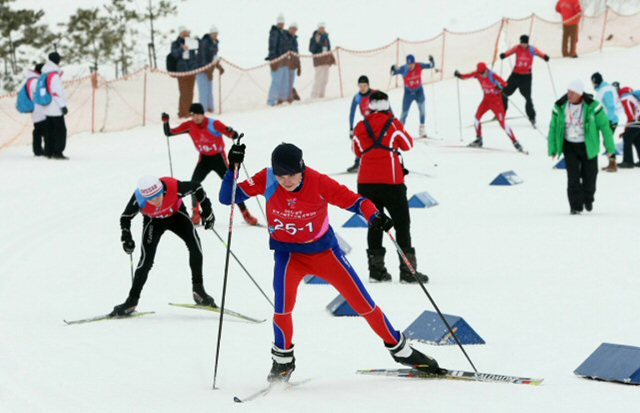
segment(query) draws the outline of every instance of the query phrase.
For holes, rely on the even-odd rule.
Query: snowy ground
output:
[[[145,318],[72,326],[63,326],[62,319],[82,318],[106,312],[125,299],[130,281],[128,257],[120,249],[118,218],[141,174],[169,174],[164,136],[157,126],[118,133],[80,136],[68,140],[68,163],[32,158],[29,147],[13,147],[0,152],[1,213],[0,278],[0,410],[4,412],[40,412],[135,411],[139,412],[212,411],[392,411],[411,408],[423,411],[570,411],[635,410],[638,388],[579,379],[571,372],[603,341],[640,346],[637,324],[638,244],[640,170],[600,173],[594,213],[569,217],[564,172],[552,169],[544,138],[521,118],[510,122],[531,156],[516,154],[497,124],[485,125],[485,145],[501,151],[449,148],[459,144],[455,84],[451,81],[436,85],[437,133],[445,142],[419,142],[407,156],[409,194],[428,190],[441,204],[429,210],[412,210],[413,231],[420,269],[431,276],[430,291],[443,311],[463,316],[488,343],[466,349],[481,371],[545,378],[541,387],[355,376],[355,369],[395,367],[383,346],[361,318],[333,318],[324,308],[337,293],[331,286],[301,285],[295,315],[296,379],[312,378],[311,383],[244,405],[234,405],[232,395],[246,395],[261,386],[270,367],[271,322],[255,325],[225,319],[217,392],[211,389],[218,321],[214,314],[169,307],[168,301],[190,302],[190,284],[186,248],[170,233],[163,238],[138,310],[158,313]],[[348,99],[226,115],[222,120],[247,134],[247,166],[253,173],[266,165],[271,149],[280,141],[292,141],[303,147],[307,164],[327,173],[338,173],[351,164],[347,127]],[[586,80],[593,71],[602,70],[606,78],[637,87],[632,75],[640,70],[637,48],[552,62],[558,90],[576,75]],[[394,275],[394,284],[366,286],[397,328],[404,330],[424,309],[431,309],[419,287],[397,283],[397,259],[392,253],[387,263]],[[265,231],[239,223],[234,230],[233,249],[264,288],[270,289],[272,260]],[[235,264],[231,267],[227,303],[230,308],[257,317],[270,318],[270,307]],[[220,300],[225,249],[214,235],[200,230],[205,254],[205,283],[210,293]],[[334,227],[354,248],[348,258],[364,277],[366,273],[365,230],[339,228],[351,214],[333,207],[330,212]],[[536,61],[534,90],[541,131],[545,131],[554,97],[543,61]],[[189,179],[197,155],[185,136],[172,139],[174,171],[178,178]],[[450,368],[469,369],[458,348],[416,345]],[[476,81],[461,82],[464,124],[469,126],[481,93]],[[498,173],[513,169],[525,182],[515,187],[492,187],[488,184]],[[224,235],[229,210],[216,204],[217,230]],[[211,175],[204,187],[215,198],[220,181]],[[415,107],[407,124],[412,133],[418,128]],[[355,176],[337,176],[340,181],[355,189]],[[392,91],[392,106],[399,108],[402,91]],[[429,117],[433,117],[434,97],[428,88]],[[142,224],[138,217],[133,226],[137,243]],[[465,144],[473,138],[473,129],[464,127]],[[261,218],[254,200],[248,206]],[[522,108],[520,96],[513,101]]]

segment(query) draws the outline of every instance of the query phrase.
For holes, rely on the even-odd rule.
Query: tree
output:
[[[110,19],[102,14],[100,8],[93,8],[89,9],[77,9],[75,14],[71,15],[67,24],[62,24],[65,30],[65,34],[64,41],[61,46],[63,55],[66,61],[70,63],[83,63],[90,62],[93,70],[97,70],[99,65],[107,63],[111,60],[116,49],[119,35],[111,25]]]
[[[177,13],[177,8],[172,0],[161,0],[154,5],[152,0],[148,0],[148,5],[140,20],[149,22],[150,30],[150,43],[148,44],[149,52],[149,58],[150,66],[157,68],[157,61],[155,51],[155,38],[156,34],[160,35],[164,38],[166,38],[166,34],[160,34],[154,27],[154,21],[160,18]]]
[[[115,53],[116,73],[116,78],[118,75],[117,67],[119,66],[123,75],[127,75],[132,64],[134,56],[140,51],[135,48],[135,40],[139,32],[132,23],[140,21],[141,16],[137,11],[130,8],[133,4],[133,0],[111,0],[110,4],[105,6],[105,10],[107,11],[111,29],[114,31],[115,36],[114,40],[116,49]]]

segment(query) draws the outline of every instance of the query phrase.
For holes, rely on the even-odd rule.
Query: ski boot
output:
[[[593,202],[591,201],[586,201],[584,205],[585,209],[587,212],[591,212],[593,209]]]
[[[404,252],[406,257],[416,273],[415,272],[415,277],[411,272],[411,271],[404,261],[401,256],[399,256],[400,264],[400,283],[417,283],[416,277],[423,283],[428,283],[429,279],[428,276],[417,271],[417,261],[414,248],[408,248],[404,250]]]
[[[215,302],[213,298],[207,294],[202,284],[193,284],[192,292],[194,301],[198,305],[207,306],[211,307],[216,308],[218,307]]]
[[[477,139],[472,142],[466,146],[470,147],[482,147],[483,145],[483,141],[482,137],[477,137]]]
[[[393,359],[398,363],[427,373],[436,374],[445,374],[446,370],[440,368],[438,362],[433,358],[424,354],[410,346],[407,341],[405,336],[401,333],[399,342],[396,345],[392,346],[385,345],[390,352]]]
[[[199,205],[200,204],[195,204],[192,210],[192,215],[191,220],[194,226],[195,225],[201,225],[201,211]]]
[[[359,162],[357,159],[351,167],[347,168],[347,172],[350,173],[358,173],[359,169]]]
[[[427,137],[425,126],[426,125],[422,124],[419,127],[419,132],[418,136],[421,138],[426,139]]]
[[[369,282],[389,282],[393,279],[385,267],[384,258],[386,250],[383,248],[378,249],[367,249],[367,253],[369,272]]]
[[[111,317],[122,317],[127,316],[134,312],[136,308],[139,300],[131,297],[128,297],[126,301],[123,303],[115,306],[113,310],[110,314]]]
[[[273,361],[271,370],[268,375],[267,380],[269,382],[288,382],[292,373],[295,369],[295,360],[293,346],[287,350],[282,350],[274,345],[271,350],[272,354],[272,359]]]
[[[244,221],[249,225],[254,226],[258,225],[258,219],[253,216],[252,216],[250,212],[246,208],[241,211]]]
[[[516,140],[514,142],[513,140],[513,145],[516,150],[522,153],[524,153],[525,152],[523,148],[520,143]]]

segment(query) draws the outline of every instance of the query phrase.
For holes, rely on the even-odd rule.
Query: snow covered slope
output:
[[[301,285],[295,315],[296,379],[313,379],[299,388],[274,393],[241,407],[232,402],[233,395],[245,395],[262,386],[270,366],[271,323],[256,325],[225,319],[217,391],[211,391],[217,324],[217,315],[167,306],[168,302],[190,302],[190,284],[186,248],[172,233],[163,238],[138,309],[157,311],[150,317],[66,327],[61,321],[104,313],[125,299],[130,283],[128,258],[121,250],[118,220],[140,174],[169,174],[165,140],[158,126],[117,133],[79,136],[69,140],[66,163],[33,158],[28,147],[13,147],[0,152],[1,222],[0,257],[0,412],[51,412],[302,411],[489,411],[508,412],[636,410],[638,388],[580,380],[571,373],[602,341],[639,345],[637,293],[640,289],[638,244],[640,170],[600,173],[594,213],[569,217],[564,172],[552,169],[543,137],[521,118],[510,122],[530,156],[515,153],[497,124],[485,125],[485,146],[499,150],[476,150],[450,147],[459,145],[455,82],[449,80],[427,90],[429,119],[437,112],[437,134],[444,142],[419,142],[406,156],[409,194],[428,190],[441,204],[429,210],[412,210],[413,234],[420,269],[431,276],[430,291],[443,311],[463,316],[488,343],[466,349],[481,371],[545,378],[541,387],[355,376],[356,369],[396,366],[363,319],[332,317],[324,308],[337,293],[331,286]],[[353,160],[348,141],[348,99],[223,116],[225,122],[246,133],[247,166],[253,173],[267,164],[272,147],[282,141],[294,142],[303,148],[307,164],[327,173],[342,172]],[[559,91],[575,76],[586,80],[593,71],[600,70],[607,79],[638,87],[633,76],[640,68],[638,48],[551,62]],[[391,253],[386,261],[394,276],[392,285],[365,284],[397,329],[404,330],[424,309],[431,309],[419,287],[397,283],[397,258]],[[234,229],[233,249],[265,289],[270,289],[272,262],[265,229],[250,228],[240,221]],[[231,264],[227,306],[252,316],[270,319],[271,309],[237,265]],[[213,234],[200,230],[205,256],[205,285],[219,302],[225,249]],[[366,280],[366,230],[339,228],[350,213],[331,208],[332,225],[354,248],[348,258]],[[535,61],[534,94],[541,129],[544,133],[554,97],[543,61]],[[171,141],[175,175],[188,180],[197,157],[189,140],[184,135]],[[457,348],[416,345],[449,368],[469,369]],[[476,81],[461,82],[464,124],[469,126],[481,93]],[[492,187],[488,184],[498,173],[513,169],[525,182],[515,187]],[[229,210],[215,203],[216,231],[225,234]],[[204,187],[215,199],[220,180],[210,175]],[[407,125],[411,133],[417,131],[417,109],[413,108]],[[335,177],[355,190],[354,175]],[[401,91],[392,91],[392,106],[400,108]],[[133,226],[137,245],[142,223],[138,217]],[[465,144],[473,138],[473,129],[464,127]],[[261,218],[254,200],[247,205]],[[522,99],[516,95],[513,102],[522,108]],[[436,135],[433,121],[427,128]]]

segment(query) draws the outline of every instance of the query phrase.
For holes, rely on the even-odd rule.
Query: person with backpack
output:
[[[46,132],[46,116],[44,112],[44,107],[34,102],[34,97],[37,87],[38,80],[41,74],[43,63],[37,63],[34,68],[26,70],[26,78],[24,83],[18,94],[16,108],[21,113],[30,113],[33,121],[34,127],[32,134],[32,146],[33,152],[36,157],[44,155],[43,142]]]
[[[418,272],[416,254],[411,242],[410,225],[410,215],[404,176],[407,172],[403,164],[400,151],[407,151],[413,148],[413,139],[405,129],[403,123],[396,119],[391,111],[388,95],[380,90],[371,93],[369,106],[370,112],[354,128],[353,151],[362,160],[358,173],[358,193],[366,198],[371,200],[379,211],[387,210],[394,223],[397,241],[416,273],[414,277],[402,258],[400,261],[400,281],[404,283],[415,283],[417,277],[424,283],[428,282],[428,277]],[[367,252],[370,282],[391,282],[391,276],[386,269],[384,260],[385,250],[382,243],[383,233],[379,228],[369,227],[367,239],[368,247]]]
[[[189,108],[193,101],[194,88],[195,84],[195,74],[182,74],[197,69],[198,62],[197,58],[198,47],[197,40],[190,38],[190,31],[184,26],[179,26],[179,37],[171,44],[171,57],[166,60],[172,65],[170,72],[178,72],[175,76],[177,77],[180,97],[179,96],[178,118],[185,118],[189,117]]]
[[[503,79],[494,72],[490,70],[484,62],[479,62],[474,72],[463,74],[455,69],[454,76],[460,79],[465,79],[474,78],[478,80],[484,92],[484,96],[476,112],[475,117],[474,124],[476,132],[476,140],[467,145],[469,147],[483,147],[483,142],[481,120],[482,116],[488,111],[492,111],[496,117],[500,125],[504,130],[518,152],[524,152],[524,149],[518,141],[512,129],[506,124],[505,117],[505,111],[502,96],[502,92],[508,84]]]
[[[45,146],[44,155],[50,158],[61,160],[69,159],[63,153],[66,147],[67,132],[65,120],[65,116],[68,112],[65,92],[61,80],[62,71],[60,69],[59,64],[62,58],[57,52],[53,52],[48,55],[48,60],[42,68],[42,73],[38,80],[34,97],[34,103],[42,105],[46,116],[46,123]]]
[[[531,96],[532,80],[532,68],[534,57],[537,56],[548,62],[550,58],[547,54],[541,51],[529,43],[529,35],[521,35],[519,44],[504,52],[499,55],[500,59],[504,59],[514,54],[516,55],[516,60],[514,68],[507,81],[507,85],[503,91],[503,102],[506,113],[508,107],[508,98],[518,89],[525,100],[525,111],[529,120],[534,127],[536,126],[536,114]]]

